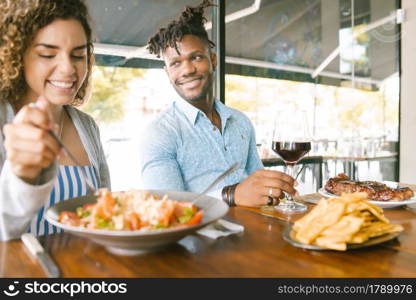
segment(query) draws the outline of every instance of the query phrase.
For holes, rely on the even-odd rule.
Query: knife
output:
[[[59,270],[57,266],[49,255],[44,249],[34,235],[30,233],[26,233],[21,236],[21,239],[24,244],[32,255],[37,258],[41,265],[43,269],[46,273],[49,278],[58,278],[60,274]]]
[[[197,197],[192,201],[191,201],[194,205],[198,200],[202,199],[202,196],[209,192],[212,189],[227,176],[233,172],[239,167],[239,163],[237,162],[234,163],[234,164],[216,178],[204,191],[197,195]]]

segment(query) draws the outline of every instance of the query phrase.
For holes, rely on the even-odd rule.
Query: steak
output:
[[[379,201],[401,201],[409,199],[413,197],[415,193],[411,189],[407,187],[391,188],[384,184],[380,182],[374,181],[354,181],[350,179],[347,175],[343,174],[338,174],[336,177],[330,178],[327,182],[324,187],[325,191],[340,196],[344,193],[363,192],[367,193],[368,200]]]

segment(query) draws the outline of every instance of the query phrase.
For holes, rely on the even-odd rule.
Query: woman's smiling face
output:
[[[23,103],[31,102],[36,100],[38,96],[42,95],[51,103],[57,105],[64,105],[72,102],[86,77],[88,68],[87,45],[87,38],[84,30],[80,22],[74,19],[62,20],[64,19],[57,19],[48,25],[42,28],[35,34],[34,38],[25,53],[23,59],[25,80],[27,84],[27,90],[23,99]]]

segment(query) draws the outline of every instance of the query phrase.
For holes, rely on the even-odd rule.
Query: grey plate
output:
[[[400,233],[390,233],[392,234],[387,234],[367,240],[366,242],[359,244],[347,244],[347,250],[349,250],[363,248],[379,244],[393,239],[397,237]],[[283,234],[283,238],[292,245],[296,247],[312,250],[329,251],[327,250],[338,251],[333,249],[324,248],[314,245],[310,245],[301,243],[293,239],[290,235],[291,229],[292,231],[292,226],[287,226],[284,231]]]
[[[205,212],[201,223],[197,225],[184,228],[174,229],[162,229],[148,232],[130,231],[117,231],[94,229],[89,229],[62,224],[57,220],[61,211],[71,211],[75,212],[76,208],[88,203],[96,203],[97,196],[90,195],[63,201],[49,208],[46,213],[46,218],[48,222],[59,228],[72,234],[90,239],[95,242],[106,247],[111,253],[122,255],[133,255],[156,250],[173,243],[203,227],[223,217],[228,212],[228,207],[224,202],[212,197],[206,196],[202,196],[197,202],[197,206]],[[147,190],[151,193],[162,198],[166,193],[170,199],[180,201],[192,201],[198,194],[188,192],[184,192],[161,190]]]

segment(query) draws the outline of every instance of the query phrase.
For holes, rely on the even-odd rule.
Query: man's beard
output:
[[[178,94],[185,100],[190,103],[195,103],[200,101],[206,99],[207,95],[211,92],[213,83],[213,73],[211,72],[208,76],[207,80],[205,84],[202,88],[201,92],[197,95],[190,97],[185,95],[180,88],[175,85],[174,86],[175,89]]]

